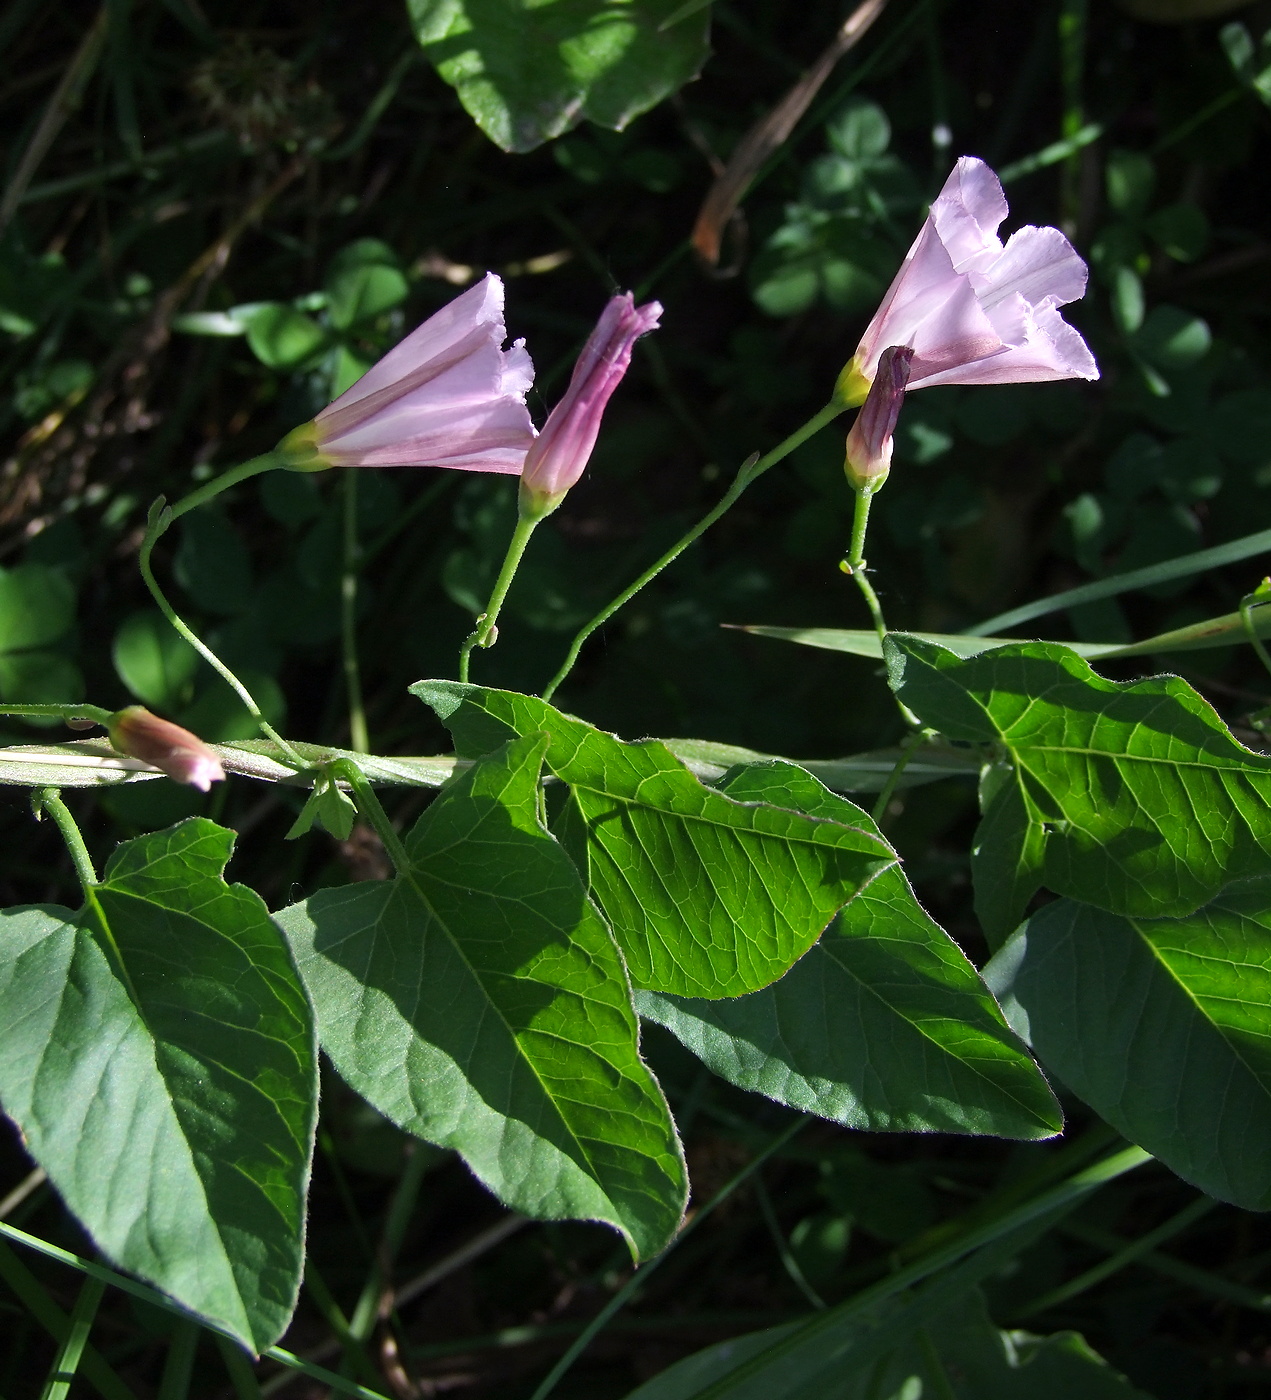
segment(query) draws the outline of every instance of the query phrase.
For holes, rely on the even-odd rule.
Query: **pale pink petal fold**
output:
[[[931,219],[958,272],[981,271],[1003,252],[997,230],[1008,214],[1007,201],[997,176],[984,162],[963,156],[958,162],[931,209]]]
[[[1064,235],[1053,227],[1026,226],[1013,233],[999,256],[981,272],[971,272],[971,280],[987,311],[995,302],[1012,293],[1019,293],[1030,304],[1064,305],[1084,297],[1087,281],[1087,266]]]
[[[316,450],[328,464],[362,466],[427,465],[518,474],[535,434],[524,399],[533,381],[533,366],[521,340],[505,351],[504,288],[496,274],[491,274],[443,307],[377,362],[368,372],[315,418]]]
[[[636,308],[630,292],[611,298],[577,360],[569,386],[526,455],[521,487],[522,507],[538,515],[555,508],[561,498],[579,479],[593,450],[607,403],[629,367],[635,340],[657,328],[663,307],[655,301]]]
[[[1022,227],[1003,245],[996,232],[1009,211],[999,180],[989,167],[975,158],[963,157],[956,164],[839,382],[849,387],[847,402],[860,402],[876,372],[881,354],[889,347],[906,346],[914,350],[909,390],[935,385],[1031,382],[1078,377],[1095,380],[1100,373],[1086,344],[1055,309],[1084,295],[1087,266],[1057,228]]]

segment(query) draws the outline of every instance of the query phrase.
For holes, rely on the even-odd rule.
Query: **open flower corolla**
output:
[[[1056,227],[1022,227],[1003,244],[996,234],[1009,209],[997,175],[981,160],[963,156],[956,164],[839,382],[836,395],[847,406],[863,402],[877,371],[880,356],[887,347],[906,346],[913,350],[908,390],[937,385],[977,385],[1099,378],[1098,366],[1081,335],[1063,320],[1058,308],[1083,296],[1087,279],[1086,264]]]
[[[491,273],[443,307],[386,354],[342,395],[282,441],[279,451],[292,467],[315,470],[330,466],[434,466],[518,475],[536,434],[524,400],[533,380],[533,365],[521,339],[505,350],[504,287],[498,275]]]

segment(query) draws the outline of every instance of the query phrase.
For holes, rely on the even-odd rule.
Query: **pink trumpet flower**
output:
[[[107,725],[110,742],[117,751],[158,768],[175,781],[208,791],[212,782],[223,780],[225,775],[219,757],[194,734],[175,724],[157,717],[140,705],[133,705],[120,710],[111,717]]]
[[[569,386],[526,455],[520,493],[522,515],[537,519],[553,511],[584,471],[595,444],[606,404],[628,369],[635,340],[657,327],[663,308],[655,301],[636,308],[631,292],[611,298],[576,362]]]
[[[883,484],[889,471],[893,450],[893,436],[909,379],[914,351],[907,347],[889,347],[880,354],[876,373],[865,402],[852,425],[847,438],[845,467],[850,484],[858,491],[874,492]]]
[[[913,350],[909,390],[936,385],[983,385],[1100,377],[1097,365],[1082,337],[1062,319],[1057,308],[1082,297],[1086,288],[1087,267],[1059,229],[1023,226],[1003,245],[996,232],[1009,210],[998,178],[983,161],[965,156],[959,159],[836,387],[840,401],[851,406],[864,401],[886,348],[905,345]]]
[[[491,274],[444,306],[384,356],[353,385],[312,420],[286,436],[278,449],[293,469],[319,470],[331,466],[439,466],[465,470],[517,474],[536,435],[524,400],[533,380],[533,365],[521,339],[505,350],[504,287],[498,275]]]

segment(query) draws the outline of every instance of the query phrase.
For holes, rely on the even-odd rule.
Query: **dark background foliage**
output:
[[[0,694],[13,701],[79,697],[112,706],[139,698],[215,740],[252,733],[231,694],[157,628],[134,562],[147,507],[262,451],[324,404],[351,356],[371,358],[487,268],[506,278],[510,333],[527,338],[539,372],[531,404],[540,423],[607,295],[628,288],[665,304],[664,329],[641,345],[585,479],[536,537],[491,652],[476,657],[477,680],[534,691],[554,672],[574,629],[710,505],[747,454],[770,447],[822,404],[954,156],[980,154],[1007,176],[1012,223],[1061,223],[1092,264],[1090,294],[1071,312],[1103,368],[1101,383],[921,392],[905,407],[892,480],[878,500],[869,556],[892,625],[953,632],[1028,598],[1271,527],[1269,110],[1231,67],[1216,20],[1154,26],[1102,1],[895,1],[766,168],[726,235],[722,272],[696,263],[686,241],[715,165],[820,52],[842,20],[840,5],[716,0],[703,76],[620,134],[588,125],[528,155],[504,155],[481,134],[419,52],[400,3],[120,3],[98,62],[26,187],[0,242],[0,564]],[[621,735],[697,736],[798,757],[838,756],[894,740],[892,704],[874,664],[727,631],[720,624],[865,626],[860,600],[836,566],[850,522],[840,433],[827,431],[766,477],[715,530],[593,640],[560,703]],[[828,1299],[843,1296],[921,1232],[996,1181],[1064,1148],[861,1137],[815,1125],[700,1233],[568,1382],[570,1395],[619,1395],[689,1349],[807,1307],[788,1262]],[[339,652],[340,480],[336,474],[253,481],[167,539],[160,563],[182,608],[267,698],[290,736],[329,744],[348,740]],[[359,639],[373,745],[379,753],[439,753],[448,739],[405,685],[448,673],[494,576],[513,516],[508,480],[403,469],[358,475],[364,565]],[[381,1361],[463,1394],[520,1396],[625,1275],[625,1252],[598,1227],[532,1225],[397,1314],[376,1338]],[[1170,1245],[1176,1268],[1135,1267],[1027,1321],[1040,1332],[1073,1326],[1159,1400],[1255,1394],[1271,1376],[1266,1313],[1227,1296],[1265,1275],[1268,1241],[1260,1219],[1223,1207]],[[351,1309],[401,1165],[403,1140],[333,1082],[326,1097],[309,1241],[339,1303]],[[1106,1193],[989,1289],[1003,1325],[1052,1287],[1178,1210],[1187,1193],[1156,1170]],[[0,93],[11,182],[98,10],[11,0],[0,18]],[[785,1115],[714,1081],[658,1031],[647,1042],[685,1132],[698,1202],[782,1122]],[[934,914],[979,958],[964,852],[976,809],[970,786],[949,782],[894,803],[888,829]],[[230,782],[206,798],[163,782],[75,802],[95,850],[200,810],[245,833],[281,837],[295,814],[288,794]],[[1048,619],[1042,635],[1119,641],[1231,611],[1258,579],[1256,561]],[[454,1161],[436,1160],[398,1246],[402,1281],[500,1214]],[[378,873],[374,846],[317,836],[231,866],[277,907],[296,890]],[[66,897],[70,867],[17,788],[4,790],[6,903]],[[1267,678],[1245,648],[1186,656],[1184,673],[1238,729],[1266,702]],[[0,1293],[0,1393],[27,1395],[49,1360],[46,1340],[13,1296]],[[166,1322],[116,1299],[109,1347],[141,1395],[155,1393]],[[387,268],[385,307],[340,312],[341,270]],[[15,1215],[49,1238],[75,1239],[48,1193],[36,1193]],[[308,1292],[288,1344],[299,1350],[328,1336],[322,1303]],[[290,306],[231,335],[197,333],[259,302]],[[219,1394],[227,1383],[206,1343],[193,1393]],[[1271,19],[1263,2],[1238,14],[1256,39]],[[20,1146],[8,1142],[0,1183],[24,1172]],[[6,720],[5,742],[31,742],[33,730]]]

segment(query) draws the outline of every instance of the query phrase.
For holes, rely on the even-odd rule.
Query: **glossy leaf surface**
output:
[[[1065,899],[1046,906],[1027,921],[987,966],[986,975],[1011,1021],[1053,1073],[1123,1134],[1209,1194],[1255,1211],[1271,1208],[1271,882],[1266,876],[1234,885],[1201,910],[1181,919],[1125,918]]]
[[[23,1131],[28,1149],[98,1246],[114,1263],[153,1282],[191,1310],[225,1325],[256,1351],[276,1341],[291,1317],[301,1276],[304,1210],[316,1109],[316,1049],[310,1009],[288,950],[256,893],[222,881],[234,834],[202,818],[120,845],[83,912],[49,906],[7,910],[0,920],[0,1100]]]
[[[679,1146],[664,1097],[638,1054],[638,1027],[621,958],[569,859],[538,819],[538,780],[546,737],[534,734],[466,770],[425,813],[408,838],[409,872],[396,880],[326,889],[275,916],[291,939],[316,1009],[321,1043],[344,1079],[387,1117],[414,1134],[460,1153],[477,1176],[508,1205],[536,1218],[593,1218],[617,1227],[640,1258],[661,1250],[679,1223],[688,1187]]]
[[[681,995],[730,998],[773,982],[810,947],[840,908],[897,858],[881,837],[858,827],[761,803],[737,801],[698,781],[659,741],[627,744],[530,696],[449,682],[422,682],[411,688],[435,709],[454,736],[461,757],[490,751],[513,735],[544,731],[550,736],[545,765],[571,789],[562,833],[618,939],[635,987]]]
[[[1007,647],[966,660],[928,642],[894,633],[886,643],[892,686],[901,700],[950,739],[993,745],[1014,770],[1014,782],[1000,783],[977,839],[976,883],[1018,878],[1023,848],[1053,891],[1120,913],[1151,916],[1188,914],[1218,893],[1229,881],[1264,872],[1271,852],[1271,759],[1241,746],[1204,699],[1178,677],[1160,676],[1125,684],[1105,680],[1065,647],[1037,642]],[[999,845],[992,842],[993,822],[1004,822],[996,804],[1025,800],[1032,829],[1026,838]]]
[[[1028,1139],[1052,1136],[1063,1124],[1058,1104],[965,955],[920,906],[898,865],[884,872],[847,906],[814,947],[777,983],[733,1001],[708,1001],[639,993],[636,1004],[642,1014],[668,1028],[716,1073],[739,1086],[860,1130],[983,1133]],[[870,817],[792,764],[774,762],[735,769],[722,787],[733,798],[774,803],[875,830]]]

